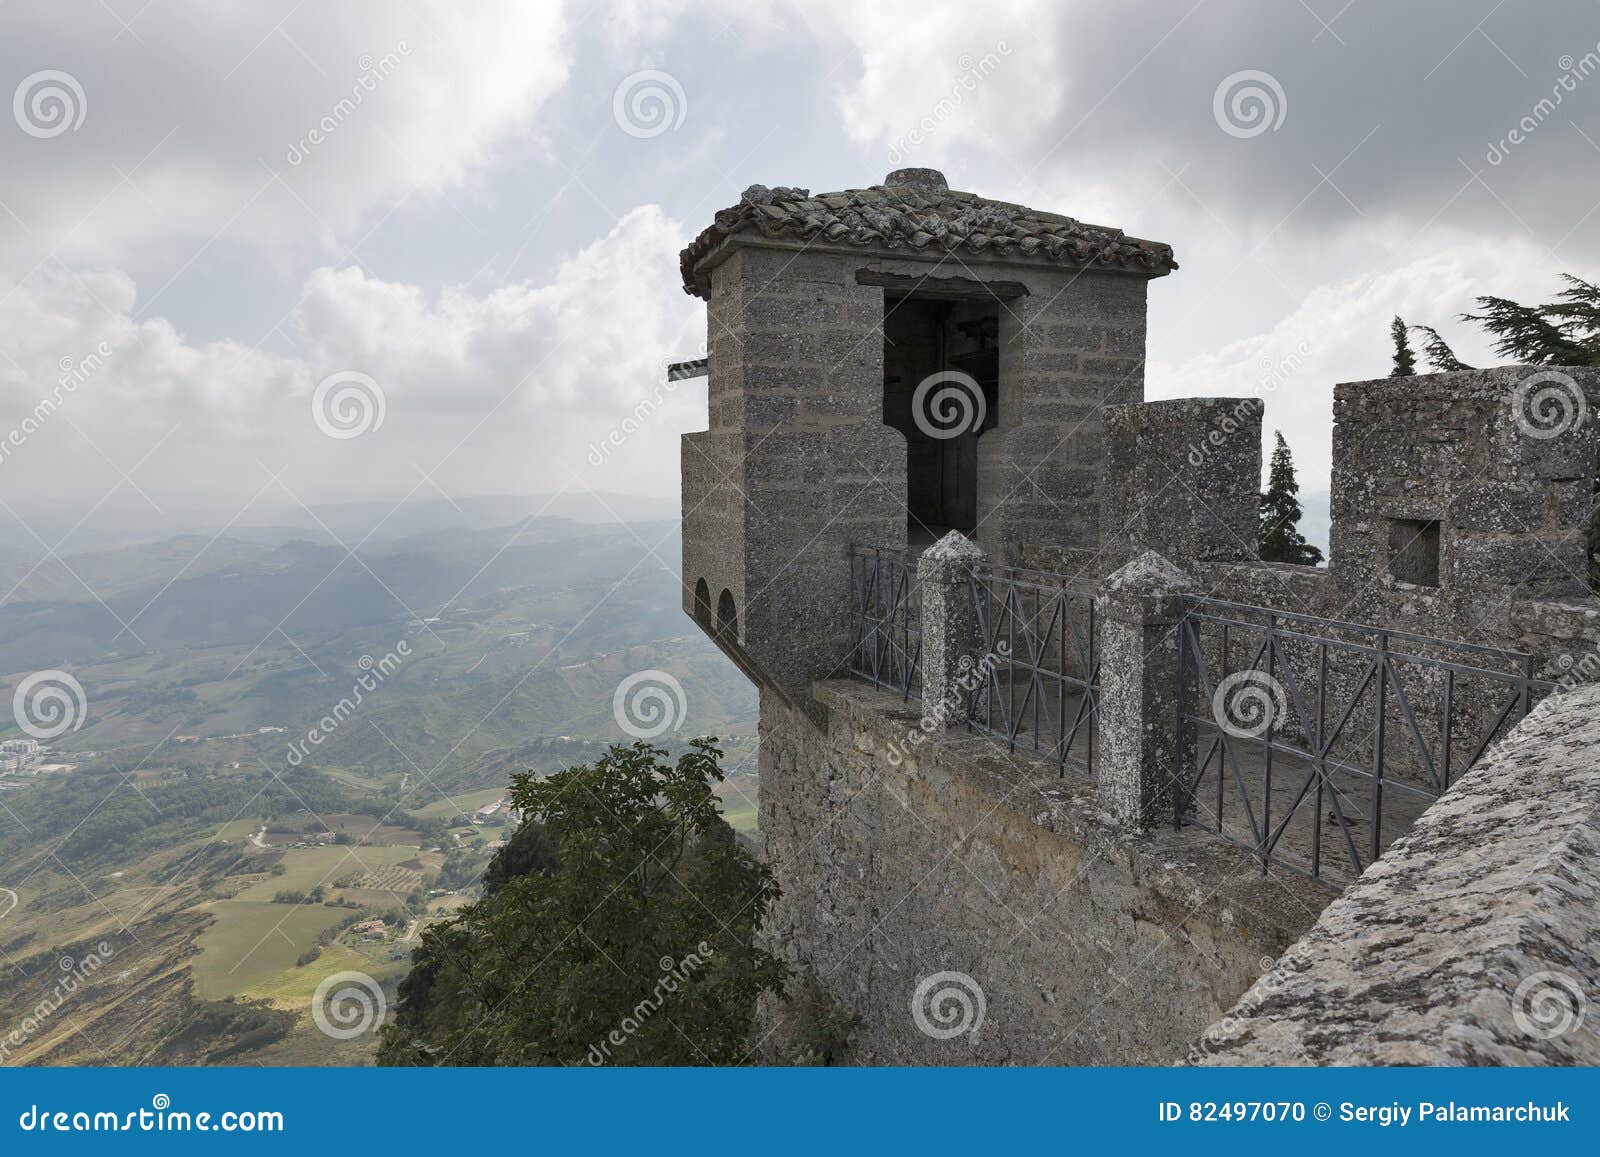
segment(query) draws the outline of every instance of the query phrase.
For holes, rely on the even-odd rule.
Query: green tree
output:
[[[675,764],[651,745],[613,746],[601,759],[539,779],[531,771],[514,777],[510,796],[525,820],[486,874],[482,899],[425,933],[380,1048],[379,1063],[405,1065],[733,1064],[745,1059],[757,996],[783,989],[787,966],[755,943],[755,932],[779,891],[769,869],[743,849],[719,812],[713,785],[723,779],[716,742],[698,738]]]
[[[1303,512],[1298,500],[1298,486],[1291,454],[1281,431],[1275,431],[1276,444],[1271,458],[1267,490],[1261,495],[1258,533],[1261,560],[1318,566],[1323,560],[1322,551],[1307,542],[1297,527]]]
[[[1393,366],[1390,376],[1395,377],[1415,375],[1415,358],[1409,344],[1407,326],[1399,316],[1394,316],[1391,325],[1391,335],[1394,343]]]

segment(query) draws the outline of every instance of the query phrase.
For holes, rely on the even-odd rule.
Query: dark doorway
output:
[[[909,296],[885,299],[884,422],[906,435],[908,451],[908,538],[913,543],[932,541],[952,528],[970,534],[977,525],[977,448],[980,435],[998,423],[998,336],[1000,303],[995,300],[952,300]]]

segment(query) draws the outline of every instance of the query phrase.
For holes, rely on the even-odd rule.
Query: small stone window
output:
[[[1440,585],[1440,560],[1441,546],[1440,523],[1437,519],[1390,519],[1388,537],[1388,575],[1396,581],[1417,586],[1436,587]]]

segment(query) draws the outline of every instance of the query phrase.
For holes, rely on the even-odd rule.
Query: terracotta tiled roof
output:
[[[1041,258],[1066,264],[1110,267],[1158,276],[1177,267],[1170,245],[1127,236],[1120,230],[949,189],[942,175],[933,170],[911,169],[891,172],[882,185],[813,196],[805,189],[753,185],[745,191],[739,204],[717,212],[713,222],[679,256],[685,292],[706,297],[710,277],[696,266],[731,236],[750,231],[763,237],[820,242],[887,251],[904,249],[961,252],[987,256]]]

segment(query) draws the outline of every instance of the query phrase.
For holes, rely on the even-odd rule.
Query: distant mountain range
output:
[[[413,499],[400,502],[374,501],[288,506],[275,504],[236,513],[167,508],[162,514],[140,501],[112,501],[85,516],[82,510],[43,503],[17,510],[22,521],[0,509],[0,565],[21,563],[24,569],[44,555],[46,546],[58,549],[63,556],[145,544],[182,536],[223,537],[237,541],[278,545],[293,539],[332,544],[337,540],[351,546],[365,538],[375,543],[441,529],[483,529],[510,525],[530,517],[551,517],[598,525],[678,519],[679,510],[676,496],[642,496],[609,492],[565,491],[531,495],[489,495],[455,499]]]

